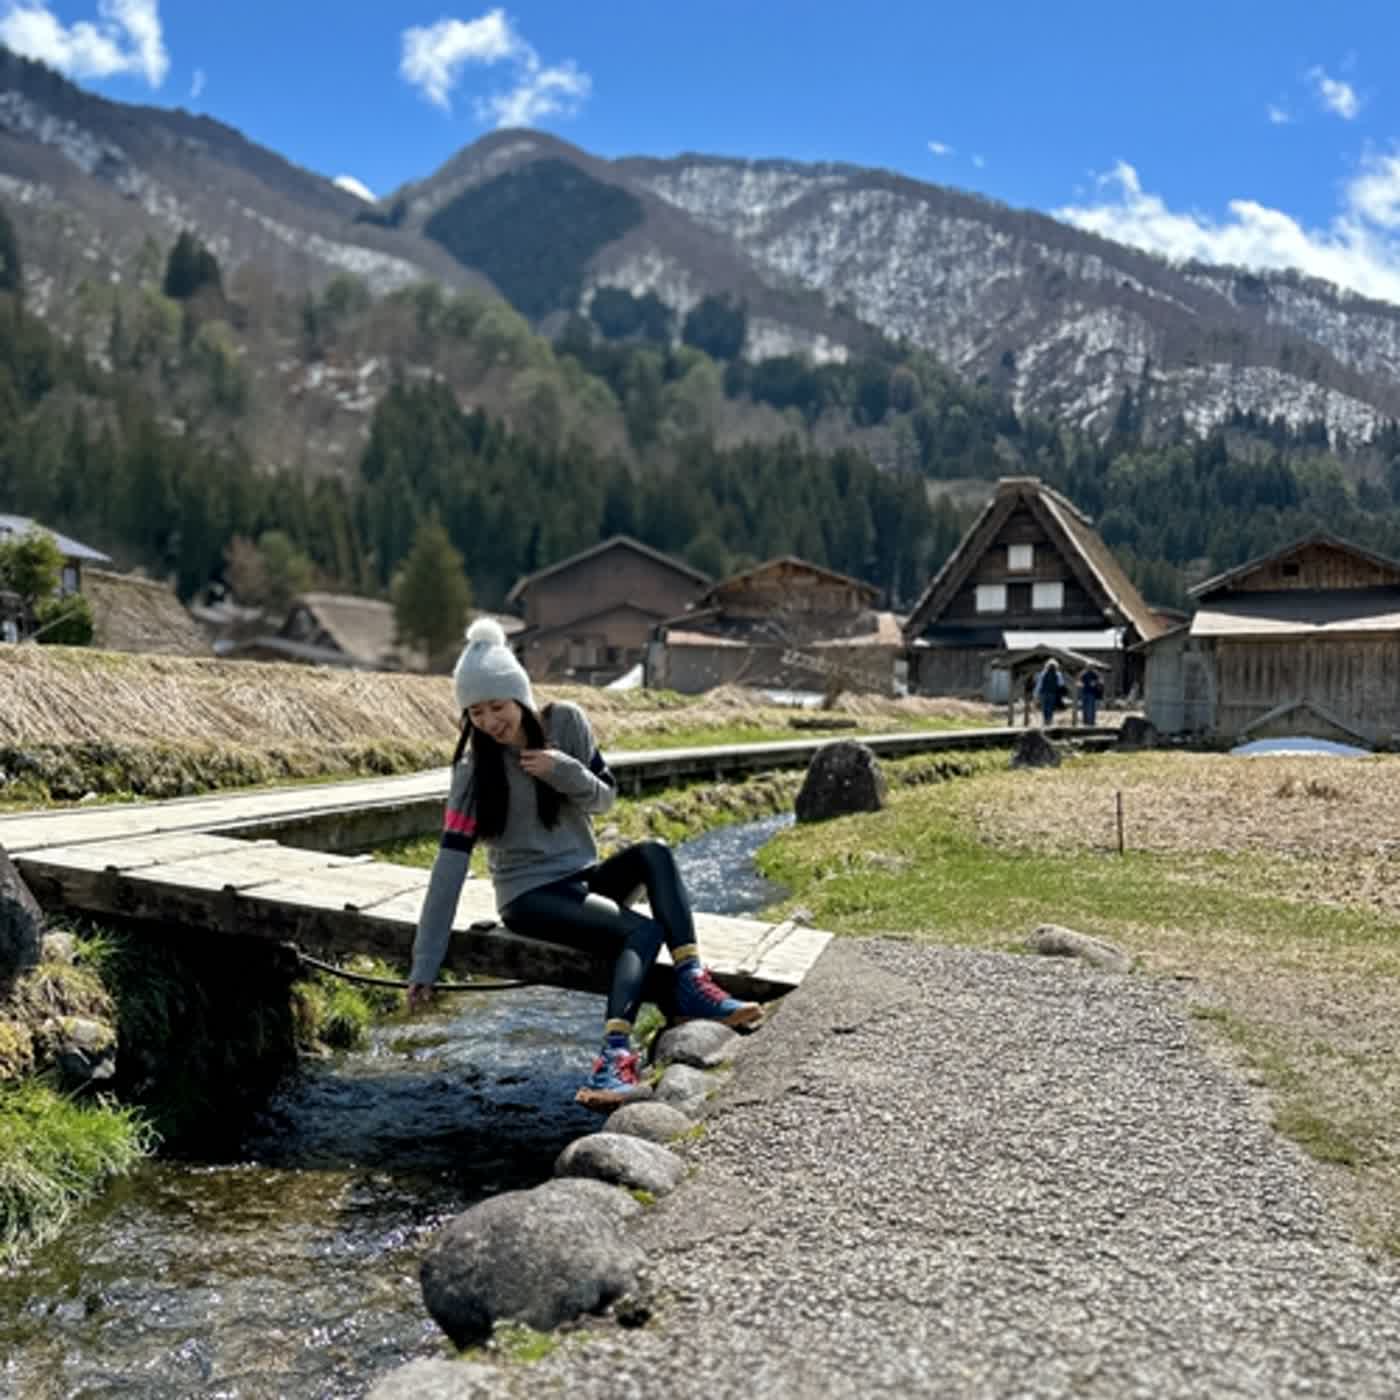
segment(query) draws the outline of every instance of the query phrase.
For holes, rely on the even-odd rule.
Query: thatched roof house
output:
[[[994,701],[1007,698],[1008,659],[1040,645],[1084,654],[1102,668],[1111,693],[1125,692],[1136,682],[1138,662],[1128,649],[1165,631],[1165,625],[1140,594],[1086,516],[1064,496],[1030,475],[1001,478],[990,500],[923,593],[905,623],[904,633],[910,652],[911,687],[923,694],[979,693]]]
[[[94,624],[93,646],[103,650],[153,654],[199,656],[212,654],[208,639],[168,584],[138,576],[89,567],[84,574],[84,592],[92,608]]]
[[[393,605],[386,601],[358,596],[325,592],[307,592],[295,598],[285,621],[277,632],[216,644],[217,652],[232,659],[278,660],[363,670],[426,672],[430,663],[420,648],[403,645],[399,640]],[[469,620],[488,615],[500,622],[508,637],[524,626],[518,618],[472,611]]]

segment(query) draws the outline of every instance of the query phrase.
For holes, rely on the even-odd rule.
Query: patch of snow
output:
[[[1228,750],[1232,756],[1256,757],[1282,754],[1314,756],[1368,757],[1371,753],[1367,749],[1343,743],[1310,737],[1287,737],[1255,740]]]
[[[426,279],[427,275],[421,267],[407,260],[358,245],[337,242],[319,235],[300,232],[246,206],[229,201],[232,207],[280,241],[323,262],[361,277],[374,293],[381,295]]]
[[[371,204],[378,202],[377,197],[360,181],[354,177],[347,174],[342,174],[334,178],[332,182],[335,186]]]

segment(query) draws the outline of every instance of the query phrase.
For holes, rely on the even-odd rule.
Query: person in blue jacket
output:
[[[1082,673],[1079,680],[1079,689],[1080,705],[1083,722],[1086,726],[1093,726],[1096,722],[1097,708],[1104,693],[1104,685],[1101,675],[1094,666],[1089,666]]]
[[[689,900],[670,848],[663,841],[642,841],[600,861],[590,818],[609,810],[617,788],[581,707],[564,701],[538,711],[528,677],[492,618],[473,622],[454,672],[454,689],[462,714],[462,734],[454,759],[443,832],[415,935],[407,999],[410,1010],[426,1004],[446,951],[458,900],[476,841],[486,846],[499,916],[507,928],[521,936],[586,948],[607,948],[614,957],[602,1048],[576,1098],[590,1107],[609,1108],[635,1095],[641,1087],[632,1029],[641,1001],[644,981],[663,944],[669,948],[675,971],[675,1019],[712,1019],[738,1028],[761,1019],[761,1007],[727,995],[702,964]],[[627,901],[645,889],[650,914],[627,908]]]
[[[1043,724],[1048,727],[1053,723],[1055,713],[1062,703],[1067,691],[1067,683],[1055,657],[1049,657],[1040,673],[1035,684],[1035,694],[1040,704]]]

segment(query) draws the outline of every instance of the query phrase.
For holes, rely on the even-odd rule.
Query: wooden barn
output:
[[[1068,500],[1033,476],[999,479],[995,492],[913,608],[902,630],[908,650],[910,689],[916,693],[975,696],[999,703],[1008,700],[1011,670],[1019,658],[1041,647],[1092,661],[1102,672],[1108,698],[1129,692],[1140,680],[1141,659],[1130,648],[1163,632],[1165,624],[1144,600],[1085,515]]]
[[[1400,564],[1320,531],[1275,552],[1207,580],[1192,589],[1198,607],[1191,621],[1141,645],[1146,664],[1146,714],[1159,731],[1233,741],[1296,735],[1389,747],[1400,744]]]
[[[688,611],[659,625],[647,657],[646,684],[693,694],[724,684],[820,692],[835,688],[888,694],[893,689],[903,646],[899,622],[892,613],[878,610],[879,592],[873,585],[792,556],[770,560],[719,582],[702,595]]]
[[[526,626],[511,642],[532,679],[606,684],[642,661],[654,627],[664,619],[681,612],[712,580],[683,562],[625,536],[616,536],[519,580],[508,595],[508,604],[523,610]]]

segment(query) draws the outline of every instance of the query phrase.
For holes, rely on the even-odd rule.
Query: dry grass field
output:
[[[70,744],[86,742],[133,742],[263,744],[341,744],[371,740],[451,744],[458,716],[447,676],[371,673],[283,664],[108,653],[76,648],[0,646],[0,744]],[[602,744],[638,743],[706,730],[751,729],[787,730],[793,709],[766,703],[738,687],[723,688],[693,699],[640,692],[549,686],[539,688],[538,700],[573,699],[585,707]],[[831,713],[870,728],[905,727],[936,722],[981,725],[1004,723],[1001,708],[955,700],[895,699],[853,695],[840,697]]]

